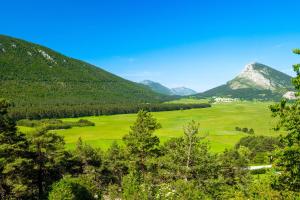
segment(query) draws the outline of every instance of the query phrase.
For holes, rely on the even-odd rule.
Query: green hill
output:
[[[278,100],[282,98],[284,94],[289,91],[293,91],[293,87],[291,83],[292,77],[268,66],[258,63],[252,63],[247,65],[241,73],[233,79],[225,84],[217,87],[196,95],[198,97],[224,97],[237,98],[249,100],[255,99],[262,100]]]
[[[152,91],[148,87],[126,80],[97,67],[82,61],[65,56],[48,48],[18,39],[2,35],[0,35],[0,97],[9,99],[14,102],[18,112],[29,113],[33,110],[44,110],[49,111],[51,106],[52,113],[54,109],[63,110],[74,109],[76,106],[82,110],[87,109],[86,107],[91,106],[97,107],[105,105],[121,105],[149,103],[158,103],[170,98]]]

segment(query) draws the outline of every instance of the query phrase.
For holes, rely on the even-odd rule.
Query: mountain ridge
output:
[[[163,95],[155,93],[147,87],[141,85],[122,78],[86,62],[66,56],[49,48],[23,40],[4,35],[0,35],[0,80],[1,84],[0,93],[0,97],[10,99],[18,106],[32,106],[55,105],[59,104],[68,105],[114,104],[135,103],[157,103],[162,101],[167,97]]]
[[[292,77],[286,74],[261,63],[255,62],[246,65],[242,71],[236,77],[229,81],[225,84],[221,85],[196,95],[198,97],[211,97],[215,96],[222,97],[237,98],[249,100],[255,99],[262,100],[278,100],[282,98],[284,94],[288,92],[294,90],[291,81]]]
[[[160,83],[149,80],[143,80],[145,81],[141,81],[140,83],[147,86],[152,90],[159,93],[167,95],[188,96],[191,95],[198,93],[197,92],[189,88],[185,87],[183,87],[169,88],[165,86]]]

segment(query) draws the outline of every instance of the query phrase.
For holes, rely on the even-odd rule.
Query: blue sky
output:
[[[137,81],[148,79],[160,82],[170,87],[187,86],[198,91],[202,91],[224,83],[233,77],[242,70],[245,64],[255,61],[260,62],[292,75],[291,64],[299,62],[299,58],[291,54],[291,48],[300,47],[300,26],[299,15],[300,1],[296,0],[200,0],[196,1],[182,0],[109,0],[105,1],[77,0],[0,0],[1,9],[0,16],[0,33],[24,39],[47,46],[66,55],[89,62],[118,75],[130,80]]]

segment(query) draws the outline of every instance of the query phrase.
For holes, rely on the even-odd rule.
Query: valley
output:
[[[213,152],[221,152],[227,148],[231,148],[243,137],[250,135],[236,130],[235,127],[242,127],[253,128],[255,132],[254,135],[274,136],[275,137],[280,135],[280,132],[276,132],[271,129],[275,126],[274,118],[271,117],[271,113],[268,107],[273,102],[236,102],[232,103],[213,104],[211,108],[206,108],[187,110],[156,112],[152,115],[162,124],[162,128],[157,131],[156,134],[162,142],[166,141],[171,138],[178,137],[183,135],[183,125],[192,120],[194,120],[200,123],[200,134],[209,134],[206,138],[210,145]],[[70,129],[62,130],[54,130],[57,134],[64,136],[68,149],[74,149],[79,137],[85,142],[94,147],[105,149],[109,148],[111,144],[116,141],[122,145],[122,137],[129,132],[130,127],[136,119],[136,114],[119,114],[121,115],[81,117],[80,119],[86,119],[95,123],[95,126],[89,127],[74,127]],[[73,122],[78,121],[79,118],[66,118],[62,121]],[[20,127],[20,130],[26,132],[33,130],[26,127]],[[186,99],[180,101],[180,103],[187,102],[191,104],[192,100]],[[194,102],[200,103],[198,100],[194,100]],[[205,100],[200,101],[204,102]]]
[[[300,200],[300,37],[299,14],[300,1],[176,1],[54,1],[22,1],[10,0],[1,2],[0,51],[0,200]]]

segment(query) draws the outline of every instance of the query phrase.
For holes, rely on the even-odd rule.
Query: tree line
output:
[[[27,119],[32,119],[55,118],[78,117],[91,116],[108,115],[121,114],[136,113],[141,109],[153,112],[162,111],[183,110],[195,108],[206,108],[212,106],[206,103],[194,104],[165,104],[161,103],[157,104],[152,104],[147,104],[84,104],[76,105],[78,104],[71,105],[67,104],[63,105],[46,105],[36,106],[36,105],[20,107],[21,106],[14,107],[10,107],[10,114],[14,120]]]

